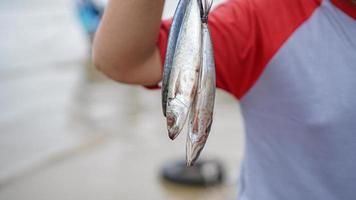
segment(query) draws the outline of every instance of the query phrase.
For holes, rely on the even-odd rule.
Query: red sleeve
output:
[[[232,94],[237,98],[241,98],[253,85],[257,80],[270,60],[277,51],[289,37],[302,23],[308,19],[313,12],[320,4],[320,0],[230,0],[218,6],[209,14],[209,26],[214,48],[214,55],[216,64],[217,86],[227,91]],[[168,32],[171,20],[167,20],[162,22],[158,43],[162,58],[164,59],[167,44]]]

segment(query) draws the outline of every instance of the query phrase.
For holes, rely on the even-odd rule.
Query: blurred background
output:
[[[0,200],[20,200],[25,199],[42,200],[98,200],[130,200],[149,199],[160,200],[213,199],[222,200],[236,199],[237,183],[243,143],[243,130],[238,102],[229,95],[219,90],[217,94],[214,122],[210,136],[201,158],[216,158],[222,161],[226,169],[226,179],[223,184],[211,187],[194,187],[180,186],[160,179],[160,168],[165,164],[185,157],[185,131],[173,142],[169,140],[161,110],[160,90],[147,90],[139,86],[129,86],[113,82],[97,72],[90,62],[90,42],[99,20],[97,14],[105,6],[105,1],[95,1],[96,9],[86,8],[83,0],[1,0],[0,5],[0,166]],[[177,0],[166,0],[164,18],[171,17],[177,4]],[[216,5],[222,1],[215,0]]]

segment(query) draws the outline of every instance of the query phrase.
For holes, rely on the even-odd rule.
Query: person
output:
[[[87,35],[90,43],[92,42],[95,33],[100,22],[101,17],[104,10],[104,3],[93,0],[75,0],[76,9],[78,17],[79,17],[80,23],[83,29]]]
[[[356,1],[349,0],[229,0],[212,11],[209,17],[209,25],[212,37],[216,64],[217,86],[230,93],[241,101],[241,106],[246,132],[246,142],[239,186],[239,199],[244,200],[298,200],[302,199],[349,200],[356,197],[356,27]],[[162,61],[165,54],[170,20],[161,22],[161,17],[164,0],[137,0],[133,1],[119,0],[112,0],[104,14],[104,18],[95,39],[93,55],[93,59],[98,69],[113,79],[125,83],[149,86],[156,85],[162,78]]]

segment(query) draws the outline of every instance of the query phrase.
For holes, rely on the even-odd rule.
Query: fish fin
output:
[[[180,79],[181,73],[179,70],[178,74],[179,73],[177,77],[177,79],[175,85],[174,98],[178,97],[177,96],[180,92]]]

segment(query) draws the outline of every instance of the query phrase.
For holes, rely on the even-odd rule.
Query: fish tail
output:
[[[203,23],[207,23],[208,21],[208,16],[210,11],[213,4],[213,0],[198,0],[198,2],[200,6],[201,19]]]

